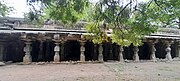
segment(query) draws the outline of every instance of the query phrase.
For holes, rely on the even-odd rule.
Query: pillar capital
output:
[[[80,41],[80,45],[83,46],[84,46],[86,41]]]
[[[61,39],[59,34],[54,34],[53,39],[51,39],[57,43],[61,43],[62,39],[62,37]]]
[[[60,35],[58,34],[54,34],[54,37],[52,37],[56,40],[59,40],[60,39]]]
[[[146,43],[147,42],[151,44],[159,43],[157,42],[160,40],[156,39],[146,39]]]
[[[167,46],[171,46],[172,43],[173,45],[174,41],[172,40],[164,40],[164,42],[166,45]]]

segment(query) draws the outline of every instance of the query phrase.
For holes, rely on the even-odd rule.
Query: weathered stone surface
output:
[[[171,50],[170,46],[172,45],[169,43],[167,43],[167,48],[165,49],[166,53],[166,58],[168,61],[172,61]]]
[[[85,56],[84,51],[85,53],[85,46],[84,48],[85,43],[83,42],[79,43],[81,44],[80,51],[81,55],[80,53],[80,60],[81,62],[85,62]]]
[[[54,58],[54,62],[60,62],[60,55],[59,54],[55,54]]]
[[[99,48],[98,51],[99,49],[98,61],[103,62],[104,61],[103,58],[103,49],[102,44],[99,44]]]
[[[60,55],[59,54],[60,50],[60,46],[58,45],[61,43],[55,43],[56,45],[54,48],[55,55],[54,56],[54,62],[60,62]]]
[[[6,64],[4,62],[0,62],[0,66],[4,66]]]
[[[23,58],[23,62],[26,64],[33,62],[32,61],[31,55],[30,54],[32,49],[31,46],[31,42],[27,42],[25,43],[26,45],[24,48],[25,56]]]
[[[156,50],[155,45],[154,43],[151,43],[151,52],[150,59],[154,61],[157,61],[155,54]]]
[[[134,50],[134,56],[133,57],[134,61],[139,62],[139,57],[138,53],[139,51],[138,47],[134,47],[133,52]]]
[[[28,64],[32,62],[32,59],[30,55],[25,55],[23,58],[23,63]]]
[[[123,46],[119,46],[121,47],[118,49],[120,49],[119,54],[119,60],[120,62],[124,62],[123,54],[124,48],[123,50]]]

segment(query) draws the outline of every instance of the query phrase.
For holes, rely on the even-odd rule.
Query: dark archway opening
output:
[[[133,54],[134,56],[133,47],[134,47],[132,43],[129,47],[124,47],[124,52],[123,53],[124,59],[131,60],[133,60]]]
[[[113,60],[119,60],[119,54],[118,49],[119,51],[119,44],[118,46],[115,42],[114,44],[113,42],[112,47]]]
[[[54,56],[55,52],[54,54],[54,48],[55,46],[53,41],[46,41],[45,43],[44,41],[43,48],[44,53],[43,51],[44,56],[44,60],[49,62],[54,60]]]
[[[76,61],[80,60],[80,43],[77,41],[67,41],[64,45],[64,61],[70,61],[68,60]]]
[[[165,52],[166,46],[166,45],[160,41],[161,42],[159,42],[155,44],[156,52],[156,58],[163,59],[165,59],[166,51]]]
[[[4,60],[5,61],[20,62],[22,62],[23,61],[24,51],[23,52],[24,45],[22,41],[18,40],[13,40],[13,42],[8,42],[6,46],[5,45],[5,49],[4,52],[5,50],[5,55],[3,56]]]
[[[37,62],[38,60],[39,48],[39,42],[37,41],[33,41],[31,46],[32,46],[31,56],[32,58],[32,62]]]
[[[85,45],[85,60],[88,61],[93,59],[94,51],[94,47],[93,42],[87,41]]]
[[[33,62],[44,61],[49,61],[47,62],[53,61],[54,55],[54,46],[55,46],[53,41],[45,41],[43,42],[42,51],[42,56],[40,57],[39,58],[40,54],[39,56],[40,52],[40,41],[33,41],[31,47],[32,45],[32,49],[31,54],[32,60]]]
[[[117,49],[118,51],[118,47],[114,42],[113,44],[109,42],[104,42],[103,45],[103,57],[104,61],[113,60],[118,60],[118,56]]]
[[[177,57],[177,49],[176,48],[178,44],[175,42],[175,43],[171,45],[171,54],[172,58]]]
[[[139,59],[142,60],[149,60],[150,58],[150,49],[149,44],[145,42],[142,46],[139,47]]]

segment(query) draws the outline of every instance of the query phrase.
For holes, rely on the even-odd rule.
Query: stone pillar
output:
[[[103,49],[102,44],[99,44],[99,48],[98,51],[99,49],[98,61],[103,62],[104,61],[103,58]]]
[[[53,39],[55,42],[54,52],[55,52],[54,58],[54,62],[60,62],[60,54],[59,56],[60,50],[60,44],[61,40],[60,39],[60,35],[59,34],[55,34],[54,37],[54,39]]]
[[[43,41],[40,41],[39,50],[38,60],[41,61],[43,60]]]
[[[123,46],[119,46],[119,60],[120,62],[124,62],[123,54],[124,48],[123,50]]]
[[[166,53],[166,58],[168,61],[172,61],[171,50],[170,45],[171,47],[171,43],[169,42],[167,42],[166,45],[167,48],[165,49]]]
[[[25,42],[26,47],[25,45],[24,49],[25,55],[23,58],[23,62],[26,64],[31,63],[32,62],[31,51],[32,51],[31,44],[33,44],[29,41],[27,42]]]
[[[150,50],[151,50],[150,60],[155,61],[157,61],[155,54],[156,50],[155,45],[155,43],[150,43],[150,48],[151,46]]]
[[[80,42],[81,47],[80,48],[80,60],[81,62],[85,62],[85,56],[84,51],[85,53],[85,46],[84,48],[85,42]]]
[[[139,51],[138,47],[135,46],[133,49],[134,53],[133,60],[134,58],[134,61],[138,62],[139,61],[139,57],[138,53]]]
[[[55,55],[54,56],[54,62],[60,62],[60,55],[59,54],[60,50],[60,46],[58,45],[61,43],[55,43],[56,46],[54,48]]]

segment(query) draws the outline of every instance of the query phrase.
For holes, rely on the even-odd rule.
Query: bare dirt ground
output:
[[[0,67],[0,81],[180,81],[180,61],[176,61],[172,62],[167,62],[169,63],[163,62],[159,62],[155,63],[153,62],[133,63],[116,63],[118,62],[112,63],[108,62],[99,64],[54,64],[34,65],[36,64],[28,65],[20,65],[14,64],[3,66]]]

